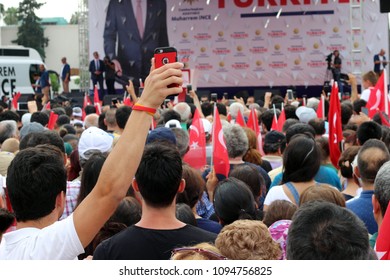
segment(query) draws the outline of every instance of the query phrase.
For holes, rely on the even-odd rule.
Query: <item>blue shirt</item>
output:
[[[372,196],[375,192],[372,190],[367,190],[361,192],[360,196],[351,199],[346,202],[346,207],[358,216],[364,223],[369,233],[372,234],[376,233],[378,231],[378,227],[373,214]]]
[[[317,173],[314,178],[315,182],[321,183],[328,184],[335,187],[341,192],[342,188],[340,180],[337,174],[332,168],[323,166],[320,166],[320,167]],[[273,186],[280,185],[280,184],[282,180],[283,173],[282,172],[275,176],[275,177],[270,187],[271,189]]]
[[[49,79],[49,75],[48,71],[43,71],[40,78],[40,83],[41,89],[45,87],[50,86]]]

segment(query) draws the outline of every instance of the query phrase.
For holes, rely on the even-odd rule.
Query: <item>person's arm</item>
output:
[[[190,91],[190,96],[193,100],[193,102],[195,106],[198,110],[199,114],[201,118],[205,118],[204,114],[203,114],[200,102],[198,97],[195,91],[193,90]]]
[[[138,100],[137,95],[136,97],[134,86],[131,80],[129,80],[129,83],[127,87],[126,85],[126,89],[127,91],[130,95],[132,99],[132,101],[136,103]]]
[[[357,83],[356,78],[353,74],[349,73],[348,75],[349,79],[349,83],[351,86],[351,96],[350,100],[353,104],[354,101],[359,99],[358,91],[357,87]]]
[[[378,55],[375,55],[374,58],[374,64],[380,64],[381,62]]]
[[[73,216],[74,224],[79,238],[84,247],[89,244],[96,234],[116,209],[117,206],[125,196],[137,169],[142,156],[152,117],[148,112],[143,111],[133,110],[128,120],[122,135],[105,162],[102,169],[97,182],[92,191],[75,210]],[[144,91],[138,102],[141,106],[157,109],[167,96],[180,93],[182,90],[181,86],[183,82],[182,77],[181,69],[183,65],[180,63],[167,64],[162,67],[151,71],[145,82],[145,86]],[[171,84],[176,84],[180,85],[179,87],[167,88]]]
[[[67,65],[66,74],[64,81],[69,81],[70,79],[70,67],[71,66]]]

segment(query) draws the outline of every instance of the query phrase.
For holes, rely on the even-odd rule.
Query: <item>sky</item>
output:
[[[40,3],[46,3],[38,10],[36,10],[36,15],[41,18],[46,17],[64,17],[69,23],[70,17],[71,19],[72,14],[78,10],[78,4],[79,0],[36,0]],[[18,7],[20,0],[0,0],[1,3],[4,4],[4,8],[6,9],[10,7]]]

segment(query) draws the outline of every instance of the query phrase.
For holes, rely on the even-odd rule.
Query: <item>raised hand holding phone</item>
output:
[[[159,68],[167,64],[177,62],[177,50],[173,47],[163,47],[159,48],[156,48],[154,52],[155,66],[155,68]],[[174,87],[179,87],[179,85],[177,84],[171,84],[167,87],[171,88]]]

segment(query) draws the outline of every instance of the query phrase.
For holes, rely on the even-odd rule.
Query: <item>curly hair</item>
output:
[[[278,260],[282,254],[280,247],[272,238],[267,227],[263,222],[254,220],[238,220],[224,227],[218,235],[215,244],[222,254],[223,255],[230,259],[237,260]]]

